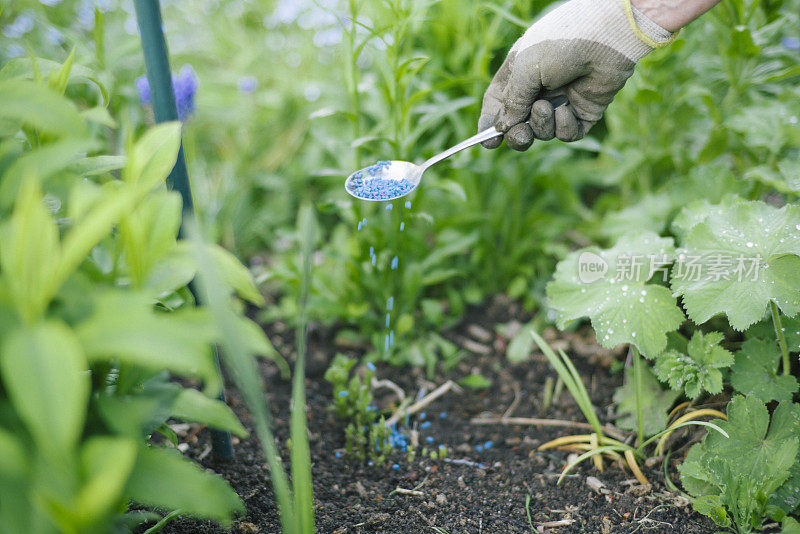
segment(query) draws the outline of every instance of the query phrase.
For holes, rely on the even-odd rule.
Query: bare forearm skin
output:
[[[648,18],[668,31],[674,32],[684,27],[718,4],[721,0],[632,0],[632,5],[645,14]]]

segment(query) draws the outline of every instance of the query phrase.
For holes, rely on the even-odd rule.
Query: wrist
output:
[[[717,4],[721,0],[631,0],[631,4],[654,23],[671,32],[675,32],[684,27]]]

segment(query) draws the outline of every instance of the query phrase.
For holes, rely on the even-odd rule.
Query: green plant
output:
[[[125,157],[105,155],[99,133],[109,128],[102,112],[83,113],[63,94],[69,85],[72,56],[62,65],[51,66],[46,79],[33,62],[33,71],[6,66],[0,73],[3,163],[0,169],[6,202],[0,209],[0,319],[1,438],[3,450],[0,521],[9,532],[101,532],[151,519],[155,514],[125,513],[131,502],[225,522],[244,509],[240,499],[220,476],[207,473],[168,445],[176,438],[166,422],[171,418],[202,423],[247,437],[245,430],[227,406],[213,398],[222,386],[211,348],[221,335],[207,308],[195,307],[185,286],[196,272],[196,264],[187,258],[187,245],[177,237],[181,214],[179,197],[165,189],[164,180],[177,158],[181,126],[169,123],[152,129],[135,142],[129,140]],[[246,269],[224,250],[215,247],[210,254],[229,286],[256,303],[261,299]],[[249,350],[271,355],[272,349],[260,329],[237,313],[232,322]],[[169,380],[172,375],[202,382],[203,392]],[[155,432],[167,437],[167,447],[147,442]]]
[[[393,448],[389,440],[390,431],[386,426],[384,417],[380,417],[373,404],[372,383],[376,367],[371,363],[367,363],[362,376],[358,373],[350,374],[357,361],[342,354],[337,354],[325,374],[325,379],[333,386],[333,401],[331,408],[339,419],[347,423],[345,430],[347,454],[363,460],[369,459],[379,464],[384,461],[387,453]]]
[[[683,486],[696,498],[694,505],[695,510],[710,517],[720,526],[730,528],[741,534],[749,533],[761,527],[765,518],[770,517],[779,521],[796,509],[800,501],[797,496],[800,491],[800,470],[797,459],[800,443],[797,430],[800,419],[800,405],[786,401],[779,403],[770,417],[765,405],[754,396],[735,396],[728,407],[728,421],[715,421],[717,425],[729,434],[729,439],[711,432],[699,443],[693,446],[680,468]]]

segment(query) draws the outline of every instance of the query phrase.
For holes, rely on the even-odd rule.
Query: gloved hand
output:
[[[485,93],[479,124],[479,132],[494,125],[504,136],[509,146],[517,150],[528,150],[535,138],[546,140],[556,137],[563,141],[574,141],[582,138],[597,121],[633,72],[636,62],[656,47],[671,43],[672,34],[649,19],[634,7],[624,7],[623,0],[571,0],[556,8],[534,23],[515,44]],[[502,143],[502,137],[483,142],[485,148],[496,148]],[[554,108],[550,101],[564,95],[569,104]]]

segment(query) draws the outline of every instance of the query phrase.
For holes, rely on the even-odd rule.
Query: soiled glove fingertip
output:
[[[508,145],[511,148],[518,151],[525,151],[534,143],[534,133],[530,126],[526,123],[522,123],[514,126],[505,134],[505,138]]]
[[[493,118],[487,115],[482,115],[479,120],[478,125],[478,132],[482,132],[491,127],[493,122]],[[496,149],[502,144],[503,138],[502,136],[498,136],[498,137],[490,139],[481,143],[481,146],[488,149]]]

